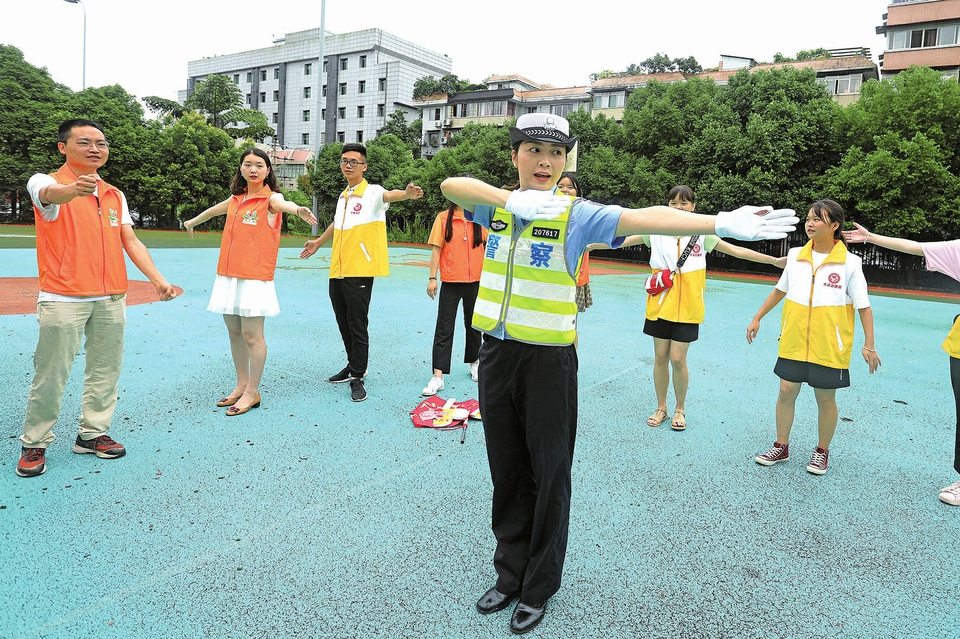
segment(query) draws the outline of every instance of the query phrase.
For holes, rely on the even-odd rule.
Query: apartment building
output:
[[[913,65],[928,66],[954,79],[960,77],[960,6],[960,0],[891,0],[881,26],[876,27],[877,33],[886,37],[885,52],[880,56],[882,78],[888,78]]]
[[[450,58],[378,29],[371,29],[343,34],[326,33],[322,69],[319,63],[319,28],[285,34],[269,47],[189,61],[187,89],[178,93],[180,102],[185,101],[197,83],[212,74],[227,75],[242,90],[247,107],[263,111],[277,135],[264,141],[276,149],[315,149],[318,117],[323,120],[320,144],[330,141],[362,143],[374,137],[395,110],[405,111],[411,121],[419,117],[420,110],[411,100],[416,79],[429,75],[440,77],[451,72],[452,64]]]

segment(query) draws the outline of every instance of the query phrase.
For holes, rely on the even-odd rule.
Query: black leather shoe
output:
[[[479,612],[483,614],[491,614],[505,609],[517,598],[517,594],[503,594],[494,587],[486,592],[476,603],[476,607]]]
[[[522,601],[517,604],[510,621],[510,629],[515,634],[523,634],[530,631],[540,623],[546,611],[546,602],[540,607],[536,607],[525,604]]]

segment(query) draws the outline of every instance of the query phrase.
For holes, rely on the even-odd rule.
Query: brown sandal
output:
[[[671,425],[672,430],[681,431],[686,429],[685,414],[682,409],[676,409]]]
[[[652,427],[657,427],[661,425],[667,418],[668,414],[665,408],[658,407],[653,415],[650,416],[647,420],[647,424]]]

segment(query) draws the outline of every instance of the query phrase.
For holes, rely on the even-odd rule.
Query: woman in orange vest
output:
[[[578,312],[582,312],[594,304],[589,284],[589,251],[583,254],[577,281],[576,300]],[[564,172],[557,184],[557,192],[563,194],[578,198],[583,197],[582,189],[574,173],[570,172]]]
[[[236,416],[260,406],[261,398],[258,389],[267,353],[263,330],[264,317],[277,315],[280,311],[273,281],[280,241],[281,212],[298,215],[310,224],[318,223],[310,209],[285,200],[281,193],[268,154],[256,148],[249,148],[242,154],[239,167],[230,185],[232,197],[207,209],[183,224],[192,239],[193,227],[216,216],[226,215],[215,282],[207,310],[222,314],[228,331],[231,351],[236,370],[237,384],[233,392],[218,401],[216,406],[227,407],[226,416]]]
[[[438,268],[442,282],[432,356],[433,376],[421,393],[426,396],[434,395],[444,388],[443,375],[450,370],[453,339],[457,309],[462,300],[464,325],[466,330],[464,362],[469,363],[472,381],[478,381],[479,350],[481,345],[481,333],[472,327],[472,318],[479,288],[487,231],[477,224],[466,221],[462,208],[451,202],[447,211],[442,211],[437,215],[428,242],[432,247],[427,293],[431,299],[435,299],[438,287]]]

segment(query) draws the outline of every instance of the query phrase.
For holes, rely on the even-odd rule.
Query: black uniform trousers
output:
[[[540,606],[559,590],[567,543],[571,494],[571,471],[577,423],[577,354],[574,346],[542,346],[495,338],[485,334],[480,353],[479,376],[479,399],[493,488],[492,529],[497,542],[493,563],[498,574],[497,589],[504,594],[519,593],[521,601],[529,605]]]
[[[952,357],[950,357],[950,368],[951,380],[955,399],[957,423],[956,428],[955,445],[954,469],[960,474],[960,359]]]
[[[348,368],[353,377],[361,378],[367,372],[369,351],[368,316],[374,277],[329,278],[329,294],[336,319],[348,359]]]
[[[437,319],[435,331],[432,358],[432,367],[446,374],[450,372],[452,349],[457,310],[462,300],[464,326],[466,330],[466,338],[464,356],[464,363],[472,363],[477,361],[481,344],[481,332],[472,327],[472,318],[479,289],[479,282],[443,282],[440,287]]]

